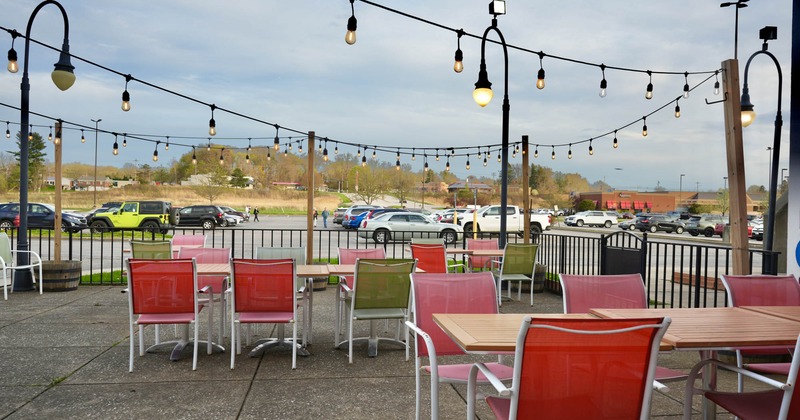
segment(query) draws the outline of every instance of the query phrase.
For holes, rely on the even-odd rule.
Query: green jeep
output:
[[[159,231],[162,233],[167,233],[168,229],[177,224],[176,215],[173,211],[171,203],[162,201],[132,201],[128,202],[123,202],[119,208],[108,212],[97,213],[93,216],[92,221],[90,226],[93,233],[100,233],[118,229],[141,229],[149,231]]]

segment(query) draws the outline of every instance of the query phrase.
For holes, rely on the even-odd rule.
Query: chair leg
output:
[[[296,369],[297,349],[298,348],[297,343],[297,324],[296,319],[293,323],[293,327],[292,350],[292,370]],[[304,333],[305,335],[305,330]],[[304,344],[305,346],[305,341]]]
[[[199,321],[196,316],[194,323],[194,341],[195,345],[193,347],[193,361],[192,370],[195,371],[197,366],[198,350],[199,346],[197,344],[199,340],[199,327]],[[209,344],[210,342],[211,336],[210,332],[211,328],[211,323],[209,323]],[[210,345],[209,348],[210,351]]]
[[[129,321],[129,342],[130,340],[129,347],[129,372],[133,372],[134,354],[134,334],[133,321],[131,318]],[[138,339],[141,340],[141,335]]]
[[[351,316],[349,317],[348,340],[348,353],[349,363],[352,364],[353,362],[353,317]]]
[[[230,356],[231,354],[230,367],[232,371],[235,366],[235,357],[237,353],[236,348],[236,337],[235,328],[234,315],[235,314],[231,313],[231,319],[230,340],[231,338],[230,345]]]
[[[143,325],[139,324],[138,328],[139,334],[139,355],[140,357],[144,356],[144,329]]]

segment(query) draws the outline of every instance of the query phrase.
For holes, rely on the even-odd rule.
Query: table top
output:
[[[589,314],[557,314],[549,313],[547,314],[433,314],[433,320],[464,350],[471,353],[491,353],[514,352],[516,347],[516,342],[523,319],[528,316],[535,318],[568,318],[577,319],[597,318]]]
[[[197,263],[197,271],[198,275],[227,275],[231,273],[231,269],[230,264],[226,263],[208,264]],[[296,265],[296,275],[299,277],[325,277],[329,275],[327,265]]]
[[[794,321],[800,322],[800,306],[742,306],[741,308],[758,312]]]
[[[504,256],[504,249],[476,249],[454,248],[447,248],[447,254],[460,254],[477,256],[488,257],[500,257]]]
[[[231,268],[229,263],[218,263],[214,264],[202,263],[204,264],[198,263],[196,266],[198,275],[229,275],[231,272]]]
[[[685,349],[699,350],[704,349],[736,348],[752,346],[766,346],[779,345],[794,346],[800,333],[800,322],[738,307],[723,307],[721,308],[666,308],[644,309],[590,309],[591,314],[605,318],[630,318],[660,316],[671,316],[672,322],[665,335],[663,341],[670,343],[678,350]]]
[[[355,264],[327,264],[328,273],[329,275],[346,276],[353,276],[355,273]],[[416,268],[415,272],[420,273],[424,273],[425,271],[419,268]]]

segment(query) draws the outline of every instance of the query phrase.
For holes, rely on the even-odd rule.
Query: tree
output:
[[[366,204],[370,204],[376,199],[384,194],[387,189],[387,185],[388,181],[391,177],[387,174],[381,173],[388,170],[374,169],[369,166],[364,167],[356,167],[350,176],[358,178],[358,189],[355,193],[358,199],[363,200]],[[355,178],[353,182],[355,186]]]
[[[202,185],[193,187],[196,194],[203,198],[208,200],[209,204],[213,204],[214,200],[218,198],[226,189],[229,182],[226,172],[221,166],[217,165],[216,170],[208,174]]]
[[[401,170],[399,171],[395,170],[395,174],[391,177],[390,186],[396,197],[402,202],[406,201],[410,192],[415,189],[418,181],[418,174],[412,172],[410,165],[402,165]]]
[[[230,185],[239,188],[243,188],[247,186],[248,181],[241,169],[237,167],[233,170],[231,174]]]
[[[717,193],[717,204],[723,216],[727,214],[730,208],[730,198],[728,189],[720,189]]]
[[[580,212],[581,211],[586,211],[593,210],[597,209],[595,203],[591,200],[581,200],[576,207],[576,210]]]
[[[47,146],[40,134],[35,132],[31,132],[28,142],[28,182],[29,188],[39,191],[44,180],[45,164],[45,150]],[[19,166],[20,158],[20,153],[18,150],[10,152],[15,158]],[[21,146],[21,133],[17,133],[16,142],[19,150]]]

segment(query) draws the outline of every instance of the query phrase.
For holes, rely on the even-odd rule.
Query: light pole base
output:
[[[33,285],[33,280],[30,269],[26,268],[13,271],[14,280],[13,285],[14,283],[13,292],[28,291],[32,291],[36,289]]]

